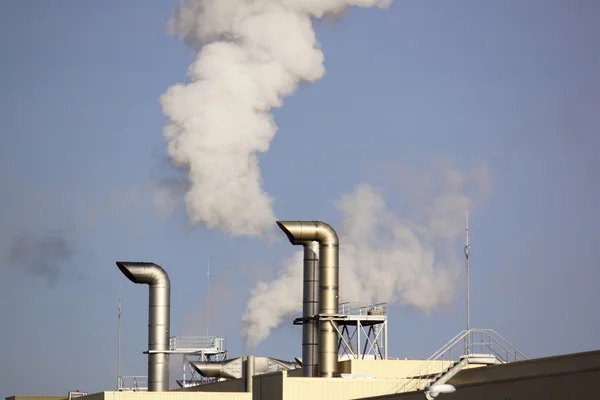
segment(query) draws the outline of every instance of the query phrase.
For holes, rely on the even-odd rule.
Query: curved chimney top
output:
[[[132,282],[138,284],[147,284],[151,286],[163,286],[170,287],[170,280],[166,271],[157,264],[148,262],[124,262],[118,261],[116,263],[120,271]]]
[[[307,242],[313,241],[317,241],[321,243],[321,245],[339,245],[339,240],[336,231],[328,224],[321,221],[276,221],[277,224],[281,230],[285,233],[292,245],[301,245]]]

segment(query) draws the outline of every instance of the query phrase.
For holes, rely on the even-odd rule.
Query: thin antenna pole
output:
[[[122,287],[121,284],[119,288],[118,311],[118,341],[117,364],[117,390],[121,389],[120,388],[120,366],[121,344],[121,317],[122,313],[121,300],[121,293]]]
[[[469,262],[470,250],[469,239],[468,216],[468,211],[466,211],[466,244],[464,248],[464,252],[466,259],[466,294],[467,316],[467,331],[470,331],[471,327],[470,316],[470,282],[469,269],[470,267]],[[467,352],[470,353],[470,332],[468,333],[467,348]]]
[[[208,257],[206,279],[207,277],[206,288],[206,336],[208,340],[209,334],[209,291],[210,271],[210,257]]]

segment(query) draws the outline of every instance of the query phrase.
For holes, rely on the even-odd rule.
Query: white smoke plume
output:
[[[176,166],[187,169],[190,187],[185,196],[188,213],[192,223],[203,223],[209,228],[219,228],[232,235],[260,236],[273,229],[275,219],[272,207],[272,198],[263,191],[257,154],[267,151],[277,130],[271,110],[282,105],[283,98],[293,93],[300,82],[317,82],[325,72],[323,63],[324,57],[318,45],[312,23],[314,18],[343,13],[349,6],[372,7],[387,7],[392,0],[186,0],[179,6],[170,22],[170,33],[181,37],[199,55],[188,70],[189,83],[172,86],[161,98],[162,109],[169,120],[163,134],[169,143],[168,151]]]
[[[464,235],[465,211],[490,190],[490,178],[485,168],[480,168],[470,174],[462,174],[452,168],[444,167],[432,179],[412,182],[406,185],[406,196],[413,198],[414,204],[410,212],[413,218],[404,220],[391,212],[377,189],[367,184],[357,185],[353,193],[344,196],[336,203],[342,217],[338,233],[340,237],[340,297],[342,301],[385,301],[413,307],[428,313],[437,307],[450,302],[461,271],[462,261],[455,252],[456,240]],[[247,346],[250,350],[269,336],[270,332],[290,317],[301,312],[302,292],[302,263],[303,251],[297,251],[294,256],[284,262],[284,268],[272,283],[259,282],[253,291],[244,316],[244,338]]]

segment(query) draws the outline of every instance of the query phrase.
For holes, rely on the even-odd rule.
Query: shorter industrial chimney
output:
[[[153,263],[143,262],[116,262],[119,269],[128,279],[137,284],[147,284],[149,288],[149,311],[148,334],[148,391],[169,391],[169,358],[170,322],[170,282],[167,272],[161,267]]]

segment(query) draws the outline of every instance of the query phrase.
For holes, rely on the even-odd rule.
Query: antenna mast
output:
[[[209,283],[211,274],[210,273],[210,256],[209,256],[207,261],[206,286],[206,336],[208,341],[209,333],[209,294],[210,296],[209,287]]]
[[[469,266],[470,268],[469,262],[470,250],[469,239],[468,216],[468,211],[466,211],[466,244],[464,248],[464,252],[466,259],[466,294],[467,316],[467,331],[470,331],[471,327],[470,316],[470,297]],[[470,332],[468,332],[467,349],[467,354],[470,353]]]
[[[122,287],[121,284],[119,288],[118,311],[118,341],[117,364],[117,392],[120,388],[120,363],[121,343],[121,316],[122,312],[121,303],[121,291]]]

